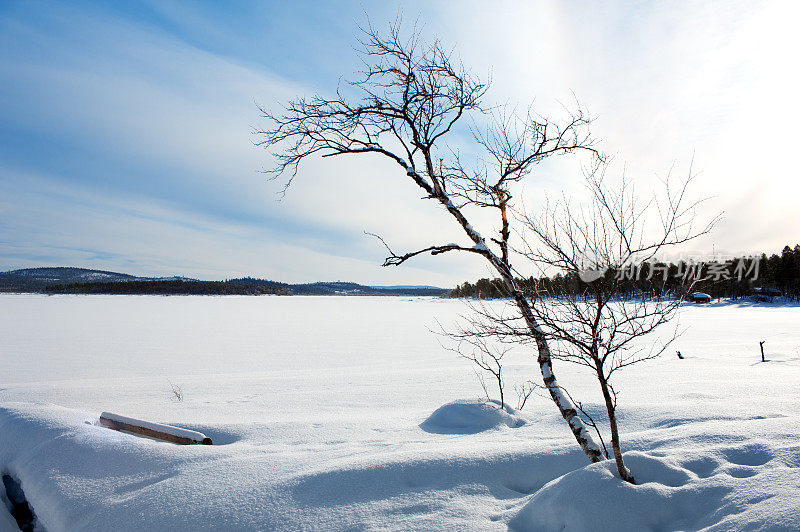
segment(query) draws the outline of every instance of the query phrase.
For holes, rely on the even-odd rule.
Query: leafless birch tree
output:
[[[688,200],[687,191],[692,175],[676,187],[665,181],[664,190],[649,197],[638,197],[624,179],[617,189],[607,185],[604,173],[605,165],[601,163],[587,173],[586,182],[590,198],[586,204],[572,204],[565,200],[549,205],[536,216],[521,214],[520,219],[528,236],[522,254],[543,272],[558,273],[573,283],[551,283],[534,287],[530,295],[534,300],[531,311],[551,342],[553,358],[588,367],[596,376],[606,409],[613,454],[620,477],[630,482],[635,480],[623,463],[616,410],[618,399],[611,380],[619,370],[660,355],[675,338],[675,334],[652,342],[644,343],[642,339],[673,318],[691,284],[673,285],[671,292],[663,289],[641,291],[629,300],[619,301],[622,285],[634,283],[643,275],[650,278],[647,287],[659,286],[651,280],[661,277],[661,288],[667,286],[669,265],[658,255],[709,232],[718,218],[712,216],[706,223],[698,224],[697,210],[701,202]],[[490,328],[506,326],[510,323],[496,320]],[[515,336],[513,330],[502,331],[506,338]],[[528,335],[523,328],[515,334]]]
[[[591,436],[572,401],[557,383],[547,338],[533,309],[534,302],[527,298],[516,279],[508,247],[513,221],[509,214],[514,205],[513,186],[530,174],[539,162],[551,157],[579,152],[597,155],[587,131],[589,120],[580,109],[561,122],[541,118],[530,110],[521,116],[514,113],[501,114],[482,105],[488,85],[471,74],[439,42],[424,43],[417,30],[404,39],[397,22],[383,35],[370,26],[363,29],[360,52],[365,69],[353,80],[329,97],[320,94],[290,101],[281,113],[260,109],[270,126],[258,132],[258,144],[273,151],[277,162],[273,175],[285,177],[285,187],[290,185],[300,163],[311,157],[376,156],[395,162],[399,172],[423,192],[424,198],[445,209],[447,215],[461,228],[468,244],[431,243],[417,250],[397,254],[390,249],[383,266],[395,266],[421,254],[468,253],[482,257],[501,279],[538,351],[538,363],[546,388],[584,453],[593,462],[603,459],[601,449]],[[475,151],[484,154],[473,163],[467,163],[446,144],[448,136],[477,114],[476,124],[489,123],[489,127],[473,126]],[[473,207],[495,212],[497,223],[481,231],[469,216]]]

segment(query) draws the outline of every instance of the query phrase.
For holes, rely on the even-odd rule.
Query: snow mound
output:
[[[523,426],[526,422],[514,409],[507,405],[501,408],[499,401],[492,400],[488,401],[478,400],[457,400],[442,406],[432,413],[424,422],[419,425],[425,432],[440,434],[474,434],[504,426],[515,428]]]
[[[734,501],[732,495],[744,475],[737,475],[724,465],[714,477],[702,478],[669,459],[633,451],[624,454],[625,462],[636,478],[637,484],[633,485],[620,480],[615,474],[616,468],[613,460],[597,463],[569,473],[550,482],[535,493],[509,523],[510,530],[614,530],[618,531],[695,530],[714,525],[737,530],[743,523],[775,524],[777,530],[793,530],[799,523],[797,514],[782,504],[761,507],[760,503],[772,497],[753,497],[744,504]]]
[[[670,461],[637,452],[629,452],[624,454],[626,466],[634,473],[637,483],[633,485],[623,481],[614,474],[615,466],[614,461],[604,461],[569,473],[550,482],[535,493],[509,525],[512,530],[608,530],[629,531],[694,529],[702,526],[699,520],[715,511],[729,489],[723,485],[713,486],[690,485],[693,475]]]

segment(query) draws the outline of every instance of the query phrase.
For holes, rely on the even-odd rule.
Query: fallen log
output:
[[[114,430],[127,432],[152,438],[185,445],[196,444],[212,445],[212,439],[199,432],[168,425],[154,423],[118,415],[108,412],[103,412],[99,419],[101,424],[106,427]]]

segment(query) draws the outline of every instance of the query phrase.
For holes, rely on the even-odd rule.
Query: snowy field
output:
[[[17,479],[45,530],[343,530],[425,529],[526,530],[800,530],[800,307],[717,305],[685,307],[679,318],[685,332],[662,358],[630,368],[617,381],[626,462],[640,484],[626,485],[612,476],[607,462],[589,466],[548,398],[533,396],[521,413],[508,415],[455,405],[430,417],[440,407],[455,400],[479,398],[482,393],[469,362],[444,349],[431,329],[451,325],[466,308],[463,301],[367,297],[193,297],[0,295],[0,472]],[[215,446],[179,446],[115,432],[96,424],[102,410],[184,427],[212,436]],[[594,412],[600,412],[599,394],[585,369],[555,362],[559,380]],[[514,384],[538,375],[532,351],[521,349],[507,362],[507,394],[515,405]],[[764,339],[768,362],[760,363],[758,341]],[[0,531],[12,525],[0,507]],[[182,390],[182,402],[175,399],[172,386]]]

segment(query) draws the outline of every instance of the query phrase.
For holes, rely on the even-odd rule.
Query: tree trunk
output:
[[[564,393],[557,381],[552,369],[551,353],[544,333],[538,325],[532,313],[528,302],[516,286],[513,280],[509,281],[504,275],[506,283],[509,287],[512,296],[536,342],[538,353],[538,362],[544,383],[548,390],[552,399],[558,408],[562,416],[568,424],[577,442],[592,463],[602,461],[602,451],[590,434],[569,397]]]
[[[505,248],[503,258],[498,257],[486,247],[484,238],[472,227],[462,213],[444,193],[436,194],[411,167],[407,166],[407,173],[424,189],[433,197],[438,198],[441,203],[456,219],[476,246],[482,246],[484,255],[500,275],[519,309],[526,324],[537,344],[538,362],[543,379],[552,399],[570,428],[577,442],[592,463],[600,461],[603,455],[601,449],[591,436],[572,402],[559,386],[552,369],[551,355],[545,334],[539,326],[531,310],[529,303],[516,284]],[[502,238],[507,238],[505,231]]]
[[[602,369],[598,369],[597,372],[607,410],[611,434],[611,442],[618,473],[621,479],[630,483],[635,484],[635,479],[624,464],[620,447],[620,443],[614,403],[606,379],[602,373]]]

